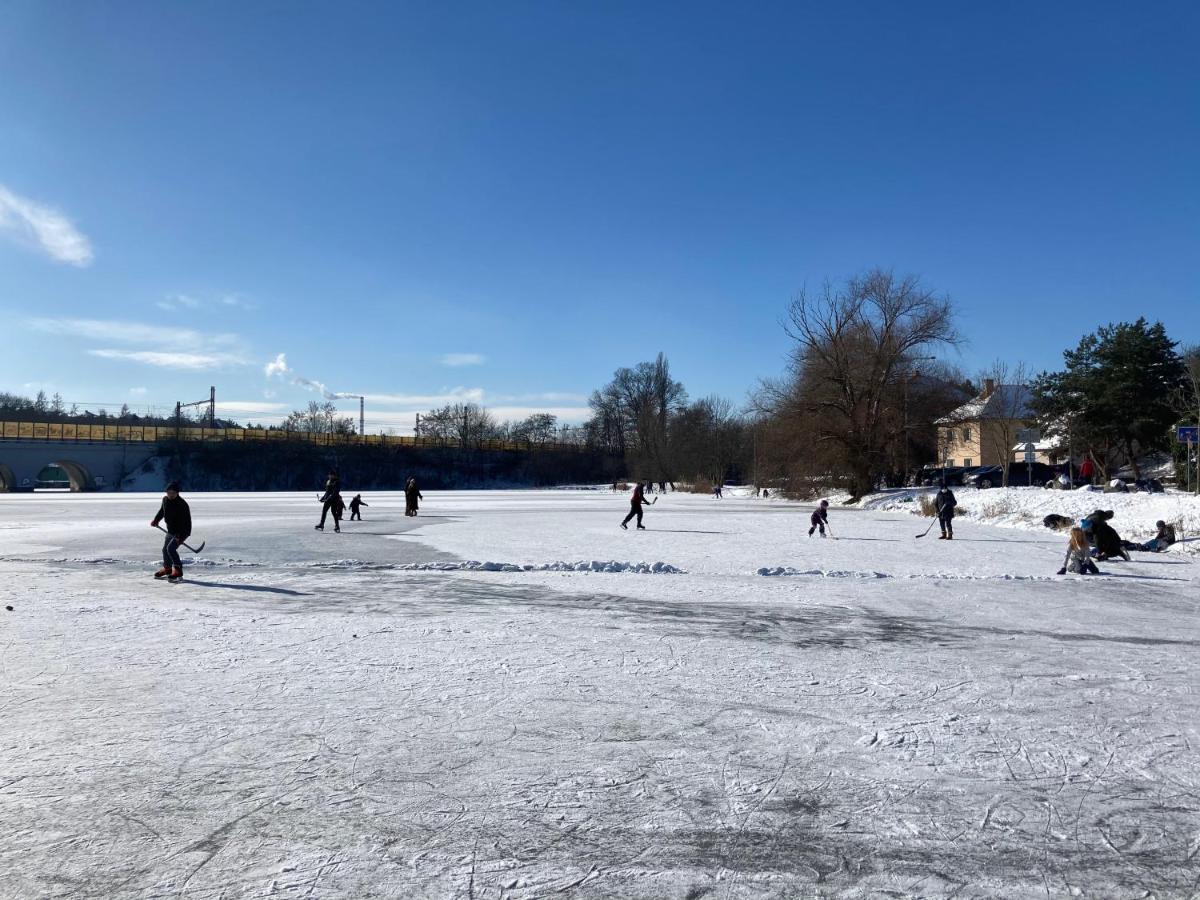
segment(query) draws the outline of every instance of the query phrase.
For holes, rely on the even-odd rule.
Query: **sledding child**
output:
[[[362,500],[360,494],[356,494],[349,503],[349,508],[351,513],[350,517],[350,521],[358,520],[361,521],[361,516],[360,507],[370,506]]]
[[[823,499],[811,515],[810,520],[810,528],[807,535],[811,538],[816,530],[819,529],[822,539],[826,537],[826,526],[828,523],[828,500]]]
[[[154,574],[155,579],[167,578],[172,584],[183,579],[182,562],[178,550],[179,545],[188,539],[191,533],[191,521],[189,505],[179,494],[180,486],[177,482],[172,482],[167,485],[165,494],[158,512],[150,523],[151,527],[158,528],[160,521],[165,520],[166,533],[163,548],[163,567]]]
[[[1074,574],[1096,575],[1101,574],[1092,559],[1090,543],[1082,528],[1074,526],[1071,530],[1068,548],[1063,567],[1058,571],[1057,575]]]

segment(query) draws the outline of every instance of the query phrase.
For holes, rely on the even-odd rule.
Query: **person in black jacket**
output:
[[[314,529],[323,531],[327,514],[332,512],[334,521],[334,532],[340,532],[340,520],[345,506],[340,494],[340,479],[336,472],[331,471],[326,482],[325,493],[318,499],[322,504],[322,510],[320,522]]]
[[[419,501],[423,500],[423,496],[420,491],[415,477],[410,476],[407,481],[405,486],[406,508],[406,516],[410,516],[414,517],[418,515],[419,507]]]
[[[351,513],[350,520],[352,521],[357,520],[361,521],[361,516],[360,507],[370,506],[362,500],[360,494],[356,494],[349,503],[349,508]]]
[[[166,488],[166,494],[162,501],[159,511],[151,521],[151,527],[158,528],[160,522],[165,520],[166,534],[163,547],[163,567],[154,574],[155,578],[167,577],[169,581],[176,582],[182,579],[182,561],[178,552],[178,546],[190,536],[192,527],[190,509],[186,501],[179,495],[180,485],[176,482],[170,482]]]
[[[952,522],[957,501],[952,491],[943,481],[934,501],[936,511],[941,532],[940,539],[953,540],[953,526]]]

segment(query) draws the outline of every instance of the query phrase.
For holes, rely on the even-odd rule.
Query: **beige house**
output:
[[[938,429],[939,462],[947,466],[974,466],[997,465],[1023,458],[1023,454],[1015,454],[1019,432],[1031,424],[1032,414],[1029,408],[1030,391],[1024,385],[997,385],[989,378],[982,393],[935,423]]]

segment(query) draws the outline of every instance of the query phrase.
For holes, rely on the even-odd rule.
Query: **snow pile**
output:
[[[756,570],[756,575],[769,577],[788,576],[806,576],[830,578],[853,578],[880,579],[893,577],[886,573],[874,571],[829,570],[815,569],[801,570],[788,566],[783,567],[763,567]]]
[[[682,570],[665,562],[639,563],[594,560],[573,562],[559,561],[537,564],[516,564],[485,561],[439,562],[406,564],[394,567],[404,571],[472,571],[495,572],[579,572],[657,574],[687,574]]]

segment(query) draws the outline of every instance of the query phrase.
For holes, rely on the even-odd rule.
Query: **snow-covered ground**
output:
[[[428,492],[418,519],[404,518],[400,495],[366,495],[365,521],[317,534],[313,494],[191,494],[196,539],[209,542],[179,586],[152,581],[160,537],[148,528],[157,495],[0,495],[0,606],[0,664],[5,678],[0,713],[0,896],[7,897],[998,897],[1189,897],[1200,882],[1199,560],[1184,546],[1103,566],[1104,578],[1056,577],[1066,539],[1040,527],[1041,515],[1115,508],[1118,531],[1138,539],[1169,502],[1195,517],[1194,500],[1032,491],[959,492],[966,512],[952,542],[914,538],[926,525],[893,496],[830,512],[835,541],[807,537],[809,507],[784,501],[668,494],[647,510],[647,532],[619,530],[627,500],[603,491]],[[1017,529],[984,523],[1011,494],[1003,519]]]

